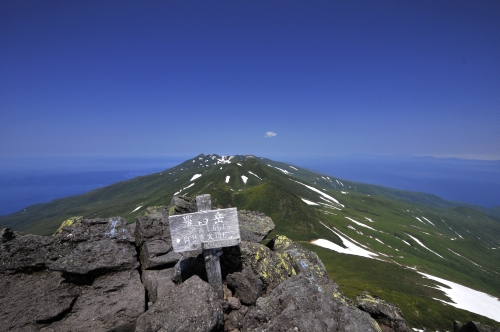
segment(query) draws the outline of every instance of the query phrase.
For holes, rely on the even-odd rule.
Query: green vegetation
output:
[[[487,214],[472,206],[461,206],[429,194],[409,192],[347,181],[309,171],[295,166],[255,157],[235,156],[229,164],[216,164],[216,157],[200,155],[168,170],[122,182],[81,195],[55,200],[49,203],[30,206],[24,211],[0,218],[0,227],[8,226],[24,232],[45,235],[52,235],[64,220],[80,215],[86,218],[121,216],[132,222],[149,207],[168,204],[176,191],[186,195],[211,194],[214,208],[234,207],[260,211],[270,216],[277,226],[270,236],[281,234],[297,241],[320,256],[333,280],[338,283],[346,296],[352,298],[366,290],[399,306],[412,327],[445,330],[451,330],[453,320],[474,320],[490,325],[500,325],[490,319],[445,304],[432,298],[449,301],[441,291],[433,288],[437,283],[422,276],[408,267],[500,297],[500,249],[491,249],[500,247],[500,220],[493,213]],[[310,244],[313,239],[325,239],[344,247],[342,240],[324,225],[377,255],[377,260],[339,253]],[[316,204],[310,206],[303,199]],[[191,181],[195,174],[202,175]]]

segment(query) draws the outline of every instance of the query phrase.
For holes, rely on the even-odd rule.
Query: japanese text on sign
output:
[[[211,210],[181,215],[170,216],[169,219],[172,243],[175,252],[179,252],[193,250],[202,249],[202,247],[209,248],[236,245],[240,243],[240,236],[237,212],[237,208],[228,208],[230,209]]]

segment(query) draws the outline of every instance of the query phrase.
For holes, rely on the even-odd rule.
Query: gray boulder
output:
[[[404,332],[409,332],[411,331],[403,317],[401,310],[395,305],[389,302],[383,300],[375,296],[372,296],[368,294],[364,294],[357,296],[356,300],[358,308],[366,312],[379,323],[380,327],[385,331]]]
[[[18,234],[0,245],[0,325],[7,330],[40,331],[135,331],[135,320],[145,311],[145,292],[137,270],[139,264],[133,243],[132,228],[123,218],[81,219],[69,226],[63,227],[57,235],[50,237]]]
[[[497,328],[486,325],[476,322],[470,321],[464,324],[459,323],[461,322],[455,321],[454,324],[454,332],[500,332],[500,328],[497,327]]]
[[[139,267],[139,263],[136,257],[136,251],[134,246],[128,243],[117,242],[107,238],[99,240],[79,243],[70,253],[50,264],[48,268],[52,270],[65,272],[70,274],[83,275],[89,274],[96,275],[114,271],[119,271],[135,269]]]
[[[176,215],[190,213],[197,212],[197,207],[195,198],[193,198],[185,196],[173,196],[173,197],[169,206],[169,215]]]
[[[223,312],[222,307],[215,292],[209,284],[203,281],[198,276],[194,276],[175,288],[170,288],[166,293],[164,297],[160,298],[137,320],[136,332],[162,331],[166,332],[197,331],[203,332],[218,331],[223,327]]]
[[[143,270],[162,267],[169,267],[175,265],[183,256],[179,253],[173,252],[172,246],[166,241],[162,239],[157,239],[159,240],[154,240],[145,242],[141,247],[140,254],[140,258],[141,266]]]
[[[267,247],[261,244],[253,242],[242,241],[239,246],[224,248],[221,259],[222,271],[223,276],[233,272],[241,271],[245,267],[250,267],[255,275],[259,277],[263,283],[263,290],[266,291],[269,287],[273,287],[291,276],[296,274],[290,262],[282,259],[277,254]]]
[[[135,229],[135,242],[137,247],[141,247],[146,242],[160,239],[171,245],[170,229],[169,227],[168,218],[164,217],[160,218],[151,218],[147,216],[140,216],[142,217],[137,217]]]
[[[308,278],[301,273],[283,282],[270,292],[267,296],[258,299],[255,307],[250,307],[243,321],[242,331],[338,331],[381,331],[376,322],[366,313],[361,311],[355,307],[347,305],[330,294],[319,292],[317,287],[309,282]]]
[[[234,331],[234,330],[238,331],[243,327],[243,323],[245,316],[246,315],[248,311],[248,307],[244,306],[241,306],[238,310],[234,310],[230,312],[224,324],[224,331]]]
[[[139,254],[142,270],[165,268],[172,267],[182,258],[181,254],[173,252],[168,217],[163,215],[162,213],[152,213],[151,216],[143,216],[137,218],[135,229],[135,241],[136,245],[139,249]]]
[[[29,235],[17,237],[1,244],[0,257],[0,273],[5,273],[30,272],[45,269],[46,265],[58,259],[66,254],[71,250],[72,246],[63,245],[59,245],[59,239],[52,237]]]
[[[82,219],[77,220],[74,224],[62,228],[58,231],[57,235],[62,239],[73,242],[89,241],[93,241],[105,238],[110,238],[122,242],[134,243],[134,234],[132,230],[133,226],[129,225],[125,219],[120,217],[112,217],[110,218]]]
[[[0,244],[11,240],[15,237],[14,231],[12,229],[8,228],[0,228]]]
[[[239,299],[243,304],[248,305],[253,305],[256,301],[262,294],[263,285],[261,280],[254,274],[251,268],[247,266],[240,272],[236,272],[227,276],[226,280],[228,288],[234,291],[235,297]]]
[[[149,301],[153,303],[157,301],[157,299],[166,296],[168,289],[175,286],[173,281],[174,275],[174,267],[169,269],[155,270],[146,270],[142,272],[142,281],[147,292]]]
[[[15,330],[38,330],[40,324],[49,324],[53,321],[58,319],[71,310],[73,305],[79,294],[79,288],[70,284],[63,283],[64,280],[59,272],[55,272],[44,271],[30,274],[20,273],[12,275],[1,275],[0,282],[0,325],[4,331]]]
[[[276,236],[267,244],[279,258],[283,265],[291,266],[295,272],[304,274],[313,285],[317,287],[319,292],[334,293],[343,298],[344,301],[348,302],[349,300],[341,295],[337,284],[332,281],[327,272],[322,262],[316,253],[309,251],[285,236]]]
[[[164,218],[169,216],[168,209],[168,207],[166,206],[154,206],[146,208],[146,215],[150,218]]]
[[[146,306],[145,301],[144,286],[141,284],[138,272],[134,271],[125,271],[104,275],[97,278],[91,286],[82,286],[78,297],[71,309],[61,320],[55,321],[48,326],[40,328],[44,332],[69,331],[115,331],[130,332],[135,330],[135,323],[137,319],[144,311]]]
[[[270,232],[275,228],[275,226],[271,218],[262,213],[256,211],[238,210],[238,216],[240,231],[241,241],[260,242],[265,239]]]

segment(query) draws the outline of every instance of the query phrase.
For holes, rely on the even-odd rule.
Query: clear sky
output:
[[[86,155],[194,155],[199,153],[252,154],[261,156],[363,154],[407,154],[486,159],[500,159],[500,1],[254,1],[40,1],[2,0],[0,7],[0,156],[81,154]]]

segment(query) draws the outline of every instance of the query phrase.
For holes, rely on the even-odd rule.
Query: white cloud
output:
[[[264,137],[266,138],[270,138],[273,137],[277,135],[277,133],[269,131],[268,133],[267,131]]]

